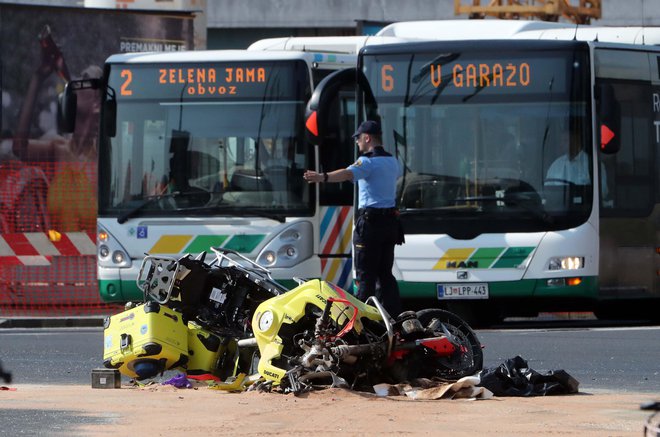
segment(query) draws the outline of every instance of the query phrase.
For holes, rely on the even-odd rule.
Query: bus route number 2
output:
[[[124,80],[124,81],[120,88],[120,94],[123,96],[130,96],[134,93],[133,92],[129,87],[132,81],[132,71],[125,69],[121,71],[120,75]]]

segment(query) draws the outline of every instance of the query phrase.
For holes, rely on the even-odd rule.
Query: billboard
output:
[[[89,314],[106,310],[99,297],[96,279],[96,221],[98,134],[100,96],[92,90],[79,93],[75,132],[63,135],[57,131],[57,100],[68,80],[102,76],[105,58],[114,53],[141,51],[174,51],[194,49],[193,14],[180,12],[150,12],[0,4],[0,315],[33,315],[42,310],[47,315]]]
[[[57,131],[57,97],[68,80],[90,77],[101,77],[104,60],[113,53],[143,51],[175,51],[193,48],[193,16],[183,13],[156,13],[76,8],[0,5],[0,87],[2,91],[0,161],[0,202],[2,206],[0,233],[49,231],[66,232],[95,229],[97,136],[99,101],[92,90],[79,96],[79,114],[73,135],[60,135]]]

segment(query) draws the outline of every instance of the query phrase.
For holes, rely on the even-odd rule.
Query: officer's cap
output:
[[[353,138],[357,138],[361,134],[368,134],[381,135],[382,133],[380,125],[378,122],[371,120],[367,120],[360,124],[358,128],[352,136]]]

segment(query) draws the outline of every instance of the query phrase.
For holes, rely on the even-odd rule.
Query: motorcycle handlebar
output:
[[[327,329],[328,321],[330,315],[330,311],[333,301],[331,300],[327,300],[323,312],[321,316],[318,320],[315,327],[315,337],[319,338],[318,337],[323,334],[326,329]]]

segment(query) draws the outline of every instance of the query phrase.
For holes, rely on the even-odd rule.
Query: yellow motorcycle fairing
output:
[[[376,308],[364,303],[349,293],[333,284],[319,280],[310,280],[286,293],[269,299],[258,306],[252,320],[252,327],[261,355],[257,371],[266,379],[278,383],[285,375],[287,370],[274,365],[272,361],[280,358],[284,347],[280,332],[283,325],[290,325],[297,322],[306,315],[306,308],[309,303],[323,310],[329,298],[340,300],[332,305],[330,316],[341,329],[355,317],[353,328],[358,334],[363,330],[361,319],[365,318],[375,321],[381,321],[382,317]],[[348,301],[350,304],[341,302],[341,300]],[[356,309],[358,314],[354,317]]]

